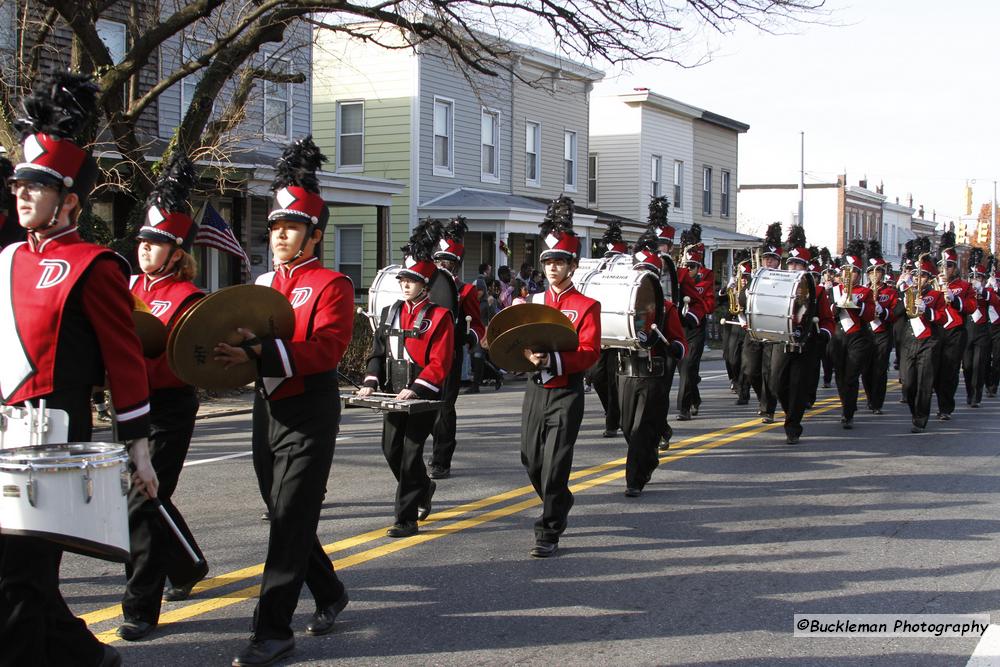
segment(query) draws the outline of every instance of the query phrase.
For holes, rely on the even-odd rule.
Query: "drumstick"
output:
[[[190,558],[198,568],[202,567],[205,563],[204,559],[198,557],[197,553],[193,549],[187,539],[180,530],[161,502],[158,498],[154,498],[152,501],[167,524]]]
[[[687,314],[689,309],[690,297],[688,296],[684,296],[683,299],[682,315],[686,315]]]
[[[659,329],[655,323],[651,325],[651,330],[656,333],[659,337],[665,344],[669,346],[670,342],[663,334]],[[685,297],[686,300],[689,297]]]
[[[465,316],[466,327],[467,333],[471,332],[471,322],[472,318],[469,314]]]

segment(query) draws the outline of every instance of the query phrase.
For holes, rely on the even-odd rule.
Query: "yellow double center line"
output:
[[[437,539],[519,513],[542,503],[530,485],[521,487],[435,513],[422,524],[422,531],[411,537],[387,542],[332,561],[337,570],[345,569]],[[780,421],[765,425],[757,418],[745,422],[681,440],[659,462],[666,463],[702,453],[733,442],[744,440],[782,425]],[[193,618],[256,597],[259,590],[259,583],[239,590],[211,597],[162,613],[158,621],[161,626]],[[625,476],[625,457],[571,473],[570,480],[584,480],[570,486],[571,490],[576,493],[621,479]],[[194,588],[193,593],[203,593],[260,576],[264,567],[262,563],[203,580]],[[383,527],[323,546],[327,554],[343,552],[386,537]],[[82,619],[90,626],[121,617],[121,606],[115,605],[82,615]],[[815,416],[840,407],[839,397],[820,400],[805,416]],[[96,635],[101,642],[110,643],[120,640],[113,629]],[[518,501],[468,518],[460,517],[512,500]]]

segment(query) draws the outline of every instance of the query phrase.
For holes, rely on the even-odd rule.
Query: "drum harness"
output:
[[[428,297],[418,312],[412,328],[403,330],[392,327],[398,321],[404,301],[397,301],[386,311],[379,324],[379,335],[385,335],[390,355],[388,374],[389,383],[394,390],[399,391],[407,387],[416,379],[414,369],[418,366],[405,349],[405,338],[416,338],[420,336],[423,322],[432,305]],[[395,349],[392,348],[395,341]]]

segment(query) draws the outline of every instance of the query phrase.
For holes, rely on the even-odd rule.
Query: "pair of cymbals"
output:
[[[290,303],[284,295],[270,287],[258,285],[237,285],[221,289],[199,300],[181,316],[171,331],[167,341],[168,363],[178,378],[191,385],[210,390],[235,389],[254,381],[258,375],[256,361],[249,361],[227,368],[214,358],[214,347],[221,342],[236,346],[244,341],[237,329],[242,328],[251,331],[259,338],[291,338],[294,332],[295,322],[294,312]]]
[[[529,372],[537,369],[524,357],[523,350],[528,349],[534,352],[574,351],[578,346],[578,335],[572,322],[559,310],[542,304],[526,303],[511,306],[499,311],[489,323],[486,334],[491,361],[503,369],[514,372]]]
[[[133,324],[142,346],[144,356],[148,358],[155,358],[161,355],[166,349],[167,335],[167,328],[157,317],[152,314],[148,305],[136,296],[132,295],[133,306],[132,315]]]

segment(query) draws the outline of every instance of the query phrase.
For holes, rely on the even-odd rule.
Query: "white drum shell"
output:
[[[396,278],[402,265],[390,265],[378,271],[369,289],[368,306],[367,314],[375,325],[384,308],[392,305],[403,298],[402,290]]]
[[[603,269],[590,272],[577,283],[577,287],[581,293],[600,302],[601,306],[601,346],[618,348],[637,349],[642,347],[636,328],[637,300],[640,290],[644,283],[651,281],[659,285],[659,279],[654,273],[647,271],[635,271],[631,257],[626,254],[611,258]],[[659,310],[662,314],[662,294]]]
[[[752,339],[763,342],[775,342],[794,344],[798,343],[793,334],[795,324],[794,320],[797,291],[805,271],[791,271],[776,269],[760,268],[754,275],[746,291],[747,333]]]
[[[60,544],[65,549],[85,555],[124,563],[129,557],[129,537],[127,513],[128,476],[126,451],[120,445],[105,443],[70,443],[11,449],[0,452],[0,533],[44,538]]]

